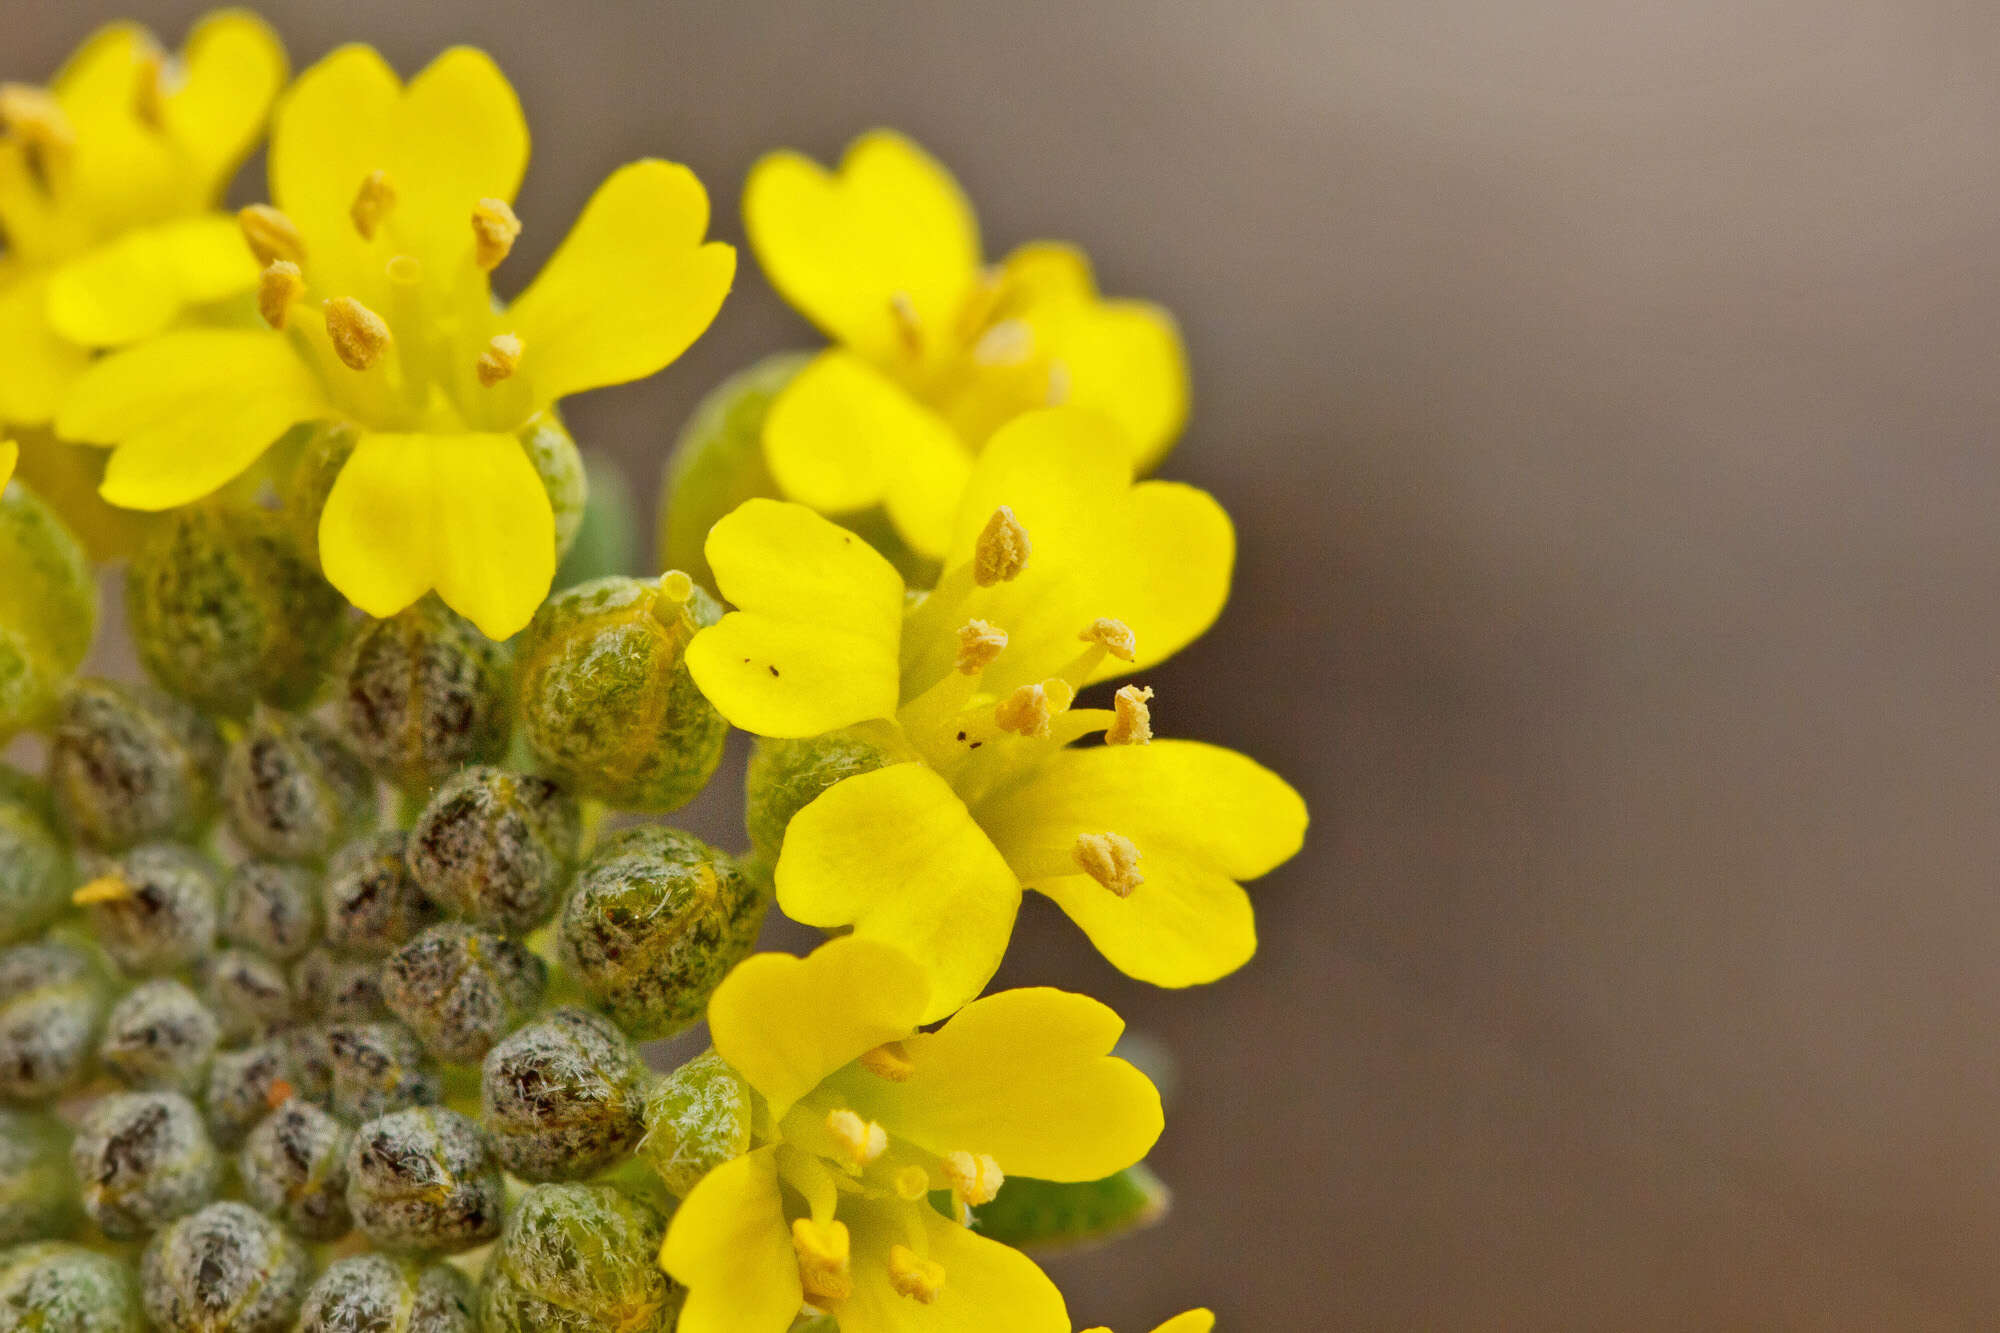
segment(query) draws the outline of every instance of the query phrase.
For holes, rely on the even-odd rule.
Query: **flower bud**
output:
[[[215,870],[202,856],[180,845],[161,842],[136,847],[110,865],[109,872],[77,892],[76,900],[83,904],[93,937],[128,975],[165,973],[189,966],[206,955],[214,946],[220,912],[220,886]]]
[[[316,876],[303,868],[272,861],[251,860],[238,863],[223,886],[220,926],[224,941],[282,962],[293,962],[308,950],[319,937],[321,913],[320,887]]]
[[[311,1259],[303,1246],[273,1222],[242,1203],[221,1201],[168,1225],[148,1244],[140,1263],[140,1283],[145,1310],[159,1333],[283,1333],[291,1328],[311,1276]]]
[[[539,955],[500,935],[460,923],[449,923],[431,928],[392,954],[382,967],[383,994],[388,1008],[417,1035],[433,1058],[452,1063],[479,1062],[496,1042],[529,1018],[539,1006],[547,980],[547,964]]]
[[[682,1064],[653,1087],[644,1108],[645,1136],[637,1150],[671,1193],[683,1197],[712,1169],[749,1151],[753,1112],[748,1084],[711,1049]]]
[[[10,779],[6,790],[0,790],[0,946],[34,938],[68,906],[75,881],[70,852],[43,809],[45,793],[13,770],[0,766],[0,772]]]
[[[214,1142],[222,1148],[237,1147],[276,1105],[292,1098],[323,1104],[329,1101],[333,1074],[330,1044],[325,1028],[295,1028],[240,1050],[219,1052],[210,1066],[205,1103],[207,1127]]]
[[[391,1251],[455,1253],[485,1243],[499,1234],[503,1212],[504,1181],[489,1134],[473,1120],[444,1108],[424,1107],[395,1112],[369,1121],[358,1129],[348,1155],[348,1203],[356,1226],[377,1246]]]
[[[337,1024],[327,1029],[332,1075],[332,1108],[339,1116],[356,1123],[407,1108],[434,1104],[442,1098],[437,1076],[423,1063],[423,1050],[414,1035],[400,1024],[389,1022]]]
[[[65,1234],[82,1218],[75,1182],[68,1158],[71,1134],[60,1121],[45,1113],[0,1108],[0,1248]],[[0,1296],[0,1311],[7,1308]]]
[[[55,707],[65,683],[80,664],[93,639],[97,618],[96,580],[80,544],[51,507],[19,481],[0,486],[0,562],[9,595],[0,596],[0,743],[22,728],[42,723]],[[50,449],[65,447],[49,443],[39,447]]]
[[[238,1169],[245,1196],[253,1205],[307,1240],[330,1241],[345,1235],[352,1225],[346,1201],[347,1157],[353,1133],[335,1117],[304,1099],[292,1097],[266,1116],[250,1133],[238,1156]]]
[[[753,745],[746,778],[746,826],[754,857],[767,869],[776,865],[786,827],[796,813],[840,780],[883,767],[890,759],[880,747],[847,733],[835,733],[808,739],[758,738]]]
[[[348,957],[322,947],[310,950],[292,970],[293,989],[298,1011],[329,1023],[355,1023],[372,1021],[386,1016],[379,963],[373,959]]]
[[[457,1267],[443,1262],[426,1266],[416,1261],[372,1253],[342,1259],[329,1266],[308,1292],[301,1314],[298,1333],[477,1333],[476,1300],[471,1283]]]
[[[343,656],[337,695],[341,730],[350,747],[383,778],[411,791],[422,792],[467,763],[496,762],[506,753],[511,726],[510,654],[432,596],[425,598],[391,619],[364,623]]]
[[[213,775],[219,771],[224,749],[213,726],[179,701],[165,695],[104,680],[87,680],[74,683],[62,697],[50,749],[49,784],[65,825],[100,850],[116,851],[156,839],[194,839],[208,823],[214,809]]]
[[[282,861],[321,861],[343,842],[370,826],[376,814],[376,787],[372,776],[329,730],[315,720],[259,708],[245,732],[230,748],[223,773],[223,803],[231,830],[250,852]]]
[[[514,1032],[489,1051],[482,1065],[481,1100],[486,1126],[493,1134],[499,1159],[514,1174],[531,1182],[586,1178],[628,1153],[644,1132],[643,1109],[649,1072],[631,1042],[612,1023],[586,1010],[567,1008],[554,1011]]]
[[[295,1017],[292,987],[285,969],[251,950],[227,949],[210,956],[199,967],[204,997],[221,1028],[224,1042],[238,1043],[260,1038],[287,1027]]]
[[[76,944],[54,940],[0,951],[0,1100],[35,1103],[71,1091],[86,1078],[106,1008],[105,979],[97,958]]]
[[[221,1039],[220,1025],[214,1013],[181,981],[161,977],[135,986],[111,1008],[98,1049],[99,1060],[108,1072],[130,1088],[172,1090],[195,1097],[205,1088],[211,1062]]]
[[[50,1333],[145,1333],[146,1325],[136,1276],[131,1265],[116,1257],[67,1242],[43,1241],[0,1251],[0,1307],[9,1328]]]
[[[766,464],[762,439],[764,421],[772,402],[812,357],[801,352],[771,355],[723,381],[702,399],[675,441],[658,506],[661,523],[657,547],[668,567],[683,569],[712,587],[714,581],[702,548],[711,527],[747,499],[780,495]]]
[[[176,1092],[129,1092],[108,1094],[92,1103],[84,1113],[71,1146],[71,1163],[82,1192],[83,1207],[97,1227],[112,1239],[133,1239],[204,1206],[215,1195],[220,1177],[220,1161],[192,1101]]]
[[[542,1184],[523,1194],[484,1270],[480,1285],[481,1325],[485,1333],[592,1333],[607,1328],[629,1333],[668,1333],[677,1318],[686,1294],[662,1272],[657,1261],[666,1222],[653,1207],[612,1185]]]
[[[548,496],[554,520],[557,559],[560,563],[574,545],[587,507],[589,485],[585,465],[576,442],[553,407],[535,416],[519,433],[520,441]]]
[[[586,993],[636,1039],[649,1040],[677,1033],[700,1017],[708,997],[725,973],[752,949],[768,902],[734,860],[683,831],[651,826],[625,830],[604,841],[579,873],[559,923],[562,959]]]
[[[373,957],[386,955],[437,919],[437,910],[419,889],[406,864],[406,838],[401,832],[388,831],[358,840],[334,854],[321,889],[325,943],[351,954]]]
[[[500,933],[524,933],[544,923],[554,911],[574,866],[581,825],[575,801],[560,787],[547,779],[478,765],[455,774],[439,787],[409,833],[408,865],[423,893],[448,911]]]

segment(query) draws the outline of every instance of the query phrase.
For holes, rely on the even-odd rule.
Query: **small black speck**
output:
[[[976,749],[983,745],[983,741],[974,741],[969,745],[968,749]]]
[[[967,733],[961,730],[956,733],[956,739],[962,742],[967,739]]]
[[[752,659],[749,657],[745,657],[743,660],[744,664],[750,664]]]
[[[851,536],[843,536],[843,544],[851,544],[852,540],[853,540]]]
[[[780,674],[779,669],[774,665],[767,665],[767,669],[772,677],[778,677]]]

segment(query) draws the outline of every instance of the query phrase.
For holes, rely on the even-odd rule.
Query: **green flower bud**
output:
[[[299,1333],[477,1333],[476,1300],[470,1281],[456,1266],[442,1263],[427,1266],[415,1261],[371,1253],[340,1260],[329,1267],[309,1290],[301,1314]]]
[[[382,988],[388,1008],[417,1035],[433,1058],[452,1063],[479,1062],[497,1041],[529,1018],[540,1005],[549,972],[541,956],[500,935],[460,923],[448,923],[430,929],[392,954],[382,967]]]
[[[768,902],[733,859],[684,832],[660,827],[628,828],[603,842],[580,872],[559,921],[561,958],[588,995],[639,1041],[672,1035],[699,1019],[710,993],[729,969],[752,949]]]
[[[374,960],[342,956],[322,947],[309,951],[293,969],[293,988],[298,1011],[330,1023],[355,1023],[376,1020],[387,1014],[380,982],[380,964]]]
[[[650,1073],[632,1043],[611,1022],[582,1009],[560,1008],[518,1030],[489,1050],[482,1067],[481,1106],[501,1161],[513,1174],[530,1181],[580,1179],[594,1174],[629,1153],[644,1132],[643,1110]]]
[[[48,1114],[0,1108],[0,1247],[64,1235],[76,1225],[81,1215],[74,1174],[69,1159],[70,1132],[60,1121]],[[6,1305],[0,1302],[0,1327],[4,1327]]]
[[[223,775],[223,797],[230,828],[245,849],[281,861],[319,861],[374,822],[377,790],[371,773],[328,729],[309,717],[296,717],[271,709],[258,709],[245,733],[230,747]]]
[[[282,513],[295,551],[318,569],[318,530],[325,505],[340,474],[358,442],[359,430],[345,423],[327,423],[305,428],[307,433],[296,460],[284,484]]]
[[[98,1049],[99,1060],[110,1073],[130,1088],[170,1090],[196,1096],[206,1085],[210,1065],[221,1039],[220,1025],[214,1013],[181,981],[162,977],[136,985],[111,1008]]]
[[[220,913],[220,885],[214,868],[199,854],[173,843],[150,843],[131,850],[113,864],[108,872],[76,891],[74,901],[84,907],[93,937],[126,973],[134,975],[169,972],[192,965],[214,947]]]
[[[584,457],[588,493],[575,541],[560,562],[552,587],[559,590],[609,575],[630,575],[640,570],[639,521],[636,496],[616,459],[597,450]]]
[[[210,502],[182,507],[163,515],[129,565],[125,582],[128,623],[141,661],[157,684],[207,711],[241,717],[259,700],[290,707],[309,701],[337,650],[345,619],[346,601],[295,551],[276,513]]]
[[[434,1104],[441,1100],[441,1087],[435,1074],[423,1062],[423,1049],[409,1029],[393,1022],[336,1024],[326,1029],[332,1073],[332,1107],[337,1114],[356,1123],[407,1108]]]
[[[584,794],[621,809],[668,811],[683,805],[704,787],[720,761],[728,725],[694,683],[682,659],[687,644],[699,629],[720,619],[721,605],[683,574],[671,573],[654,582],[610,576],[551,595],[532,620],[520,648],[521,713],[527,741],[542,767]]]
[[[881,747],[848,733],[834,733],[804,740],[759,738],[753,744],[746,777],[746,827],[755,858],[767,868],[775,866],[785,830],[793,815],[839,781],[883,767],[891,759]]]
[[[554,407],[535,416],[519,433],[520,441],[548,496],[554,520],[557,558],[559,562],[573,547],[585,516],[589,490],[587,471],[578,447]]]
[[[749,1085],[711,1049],[682,1064],[653,1087],[644,1109],[645,1135],[637,1150],[670,1192],[683,1197],[712,1169],[749,1151],[753,1113]]]
[[[291,981],[282,967],[250,950],[225,949],[204,960],[199,967],[205,1000],[219,1023],[224,1042],[239,1043],[266,1036],[289,1025],[295,1014]]]
[[[498,762],[507,751],[511,727],[511,655],[433,597],[427,597],[390,619],[368,622],[359,629],[342,660],[337,701],[342,732],[350,747],[380,776],[408,790],[423,792],[466,763]]]
[[[0,765],[0,843],[0,946],[33,938],[66,909],[75,883],[70,852],[47,816],[45,790],[14,770]]]
[[[0,570],[8,571],[0,584],[0,743],[27,726],[38,725],[49,716],[65,683],[81,662],[94,636],[97,617],[96,583],[84,550],[53,509],[18,480],[0,488]]]
[[[747,499],[781,495],[765,463],[762,445],[763,422],[773,400],[813,357],[804,353],[782,353],[769,356],[723,381],[702,399],[677,439],[664,482],[658,511],[662,519],[657,547],[668,566],[686,570],[705,583],[714,584],[702,547],[711,526]]]
[[[422,891],[445,909],[496,931],[521,934],[544,923],[555,909],[574,866],[581,826],[576,803],[560,786],[546,779],[479,765],[457,773],[437,789],[409,834],[408,865]]]
[[[400,1111],[367,1121],[357,1132],[348,1154],[348,1202],[356,1227],[380,1248],[402,1252],[458,1252],[488,1242],[499,1234],[503,1212],[504,1181],[490,1136],[473,1120],[444,1108],[426,1107]]]
[[[141,1258],[140,1281],[145,1310],[159,1333],[282,1333],[291,1328],[311,1277],[311,1259],[302,1245],[278,1226],[245,1204],[221,1201],[172,1223],[151,1240]]]
[[[208,1130],[214,1142],[224,1148],[235,1148],[275,1108],[293,1097],[322,1105],[330,1099],[333,1072],[329,1038],[325,1028],[294,1028],[241,1050],[219,1052],[210,1066],[205,1102]]]
[[[131,1266],[112,1256],[60,1241],[43,1241],[0,1251],[0,1329],[13,1333],[147,1333],[136,1276]]]
[[[250,860],[237,864],[223,887],[220,924],[222,936],[229,944],[255,951],[273,959],[290,963],[304,954],[319,937],[321,914],[320,887],[317,877],[303,868],[270,861]]]
[[[666,1228],[665,1220],[654,1208],[611,1185],[545,1184],[529,1189],[521,1198],[482,1274],[480,1293],[482,1327],[486,1333],[592,1333],[609,1328],[628,1333],[669,1333],[678,1316],[686,1294],[659,1267],[658,1254]]]
[[[330,947],[370,957],[386,955],[437,919],[437,909],[419,888],[406,863],[406,838],[402,832],[388,831],[353,842],[334,854],[321,889],[325,940]]]
[[[130,1240],[205,1206],[217,1193],[221,1163],[195,1106],[186,1096],[175,1092],[130,1092],[105,1095],[91,1104],[84,1113],[71,1146],[71,1162],[82,1192],[83,1209],[107,1237]]]
[[[331,1114],[295,1096],[263,1119],[250,1133],[238,1156],[238,1169],[245,1196],[255,1206],[309,1241],[330,1241],[345,1235],[352,1225],[346,1201],[347,1157],[353,1133]]]
[[[81,1084],[88,1073],[107,1004],[105,980],[97,958],[80,947],[60,941],[18,946],[0,953],[0,1099],[33,1103],[66,1093]]]
[[[106,851],[119,851],[150,840],[195,838],[212,818],[214,802],[212,775],[219,771],[224,751],[214,726],[172,697],[103,680],[85,680],[74,683],[62,696],[50,749],[49,783],[64,823],[84,840]]]

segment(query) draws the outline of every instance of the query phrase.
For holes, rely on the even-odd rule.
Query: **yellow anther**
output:
[[[258,309],[265,322],[276,330],[286,327],[290,306],[304,294],[306,286],[300,267],[290,260],[272,260],[261,273],[257,293]]]
[[[57,99],[47,90],[31,85],[15,83],[0,83],[0,132],[17,139],[31,150],[43,153],[64,151],[74,145],[74,132]]]
[[[102,876],[92,880],[74,891],[71,902],[77,906],[87,906],[95,904],[121,901],[131,897],[133,892],[131,886],[121,877],[114,874]]]
[[[830,1111],[826,1120],[826,1129],[856,1167],[869,1166],[885,1152],[888,1145],[886,1130],[878,1123],[865,1119],[853,1111],[844,1108]]]
[[[364,371],[377,362],[392,340],[388,325],[377,314],[349,296],[327,299],[323,304],[327,331],[337,355],[344,364],[355,371]]]
[[[1153,738],[1148,702],[1155,694],[1149,686],[1125,685],[1114,694],[1114,720],[1104,733],[1105,743],[1115,745],[1145,744]]]
[[[810,1218],[801,1217],[792,1222],[792,1238],[802,1286],[809,1301],[822,1307],[844,1300],[853,1293],[850,1272],[850,1241],[847,1227],[836,1219],[821,1225]]]
[[[965,1202],[975,1206],[984,1204],[996,1197],[1005,1178],[997,1161],[990,1155],[956,1151],[945,1155],[942,1160],[942,1170],[954,1193]]]
[[[1128,663],[1136,658],[1136,636],[1129,626],[1120,620],[1109,618],[1098,618],[1077,636],[1081,640],[1101,645],[1112,656]]]
[[[941,1264],[917,1254],[904,1245],[894,1243],[889,1250],[888,1265],[891,1286],[898,1294],[925,1304],[934,1302],[945,1283],[945,1270]]]
[[[1099,834],[1080,834],[1073,847],[1073,856],[1078,866],[1104,887],[1122,899],[1129,897],[1144,881],[1137,868],[1142,855],[1136,845],[1117,833],[1108,832]]]
[[[510,377],[518,367],[524,349],[522,341],[516,334],[502,333],[492,337],[476,363],[476,373],[482,385],[491,387]]]
[[[957,631],[959,645],[956,658],[956,670],[967,675],[977,675],[995,660],[1006,647],[1009,638],[1005,631],[982,620],[971,619]]]
[[[397,193],[394,183],[385,171],[375,168],[364,178],[350,207],[350,217],[357,231],[364,240],[373,240],[383,220],[396,203]]]
[[[240,229],[247,244],[260,263],[266,266],[281,259],[300,266],[305,262],[304,241],[295,224],[282,212],[272,206],[259,204],[243,208],[237,215]]]
[[[140,119],[150,127],[157,130],[163,126],[166,94],[166,59],[163,53],[155,49],[147,51],[140,57],[135,95],[135,109]]]
[[[974,576],[978,586],[987,587],[1014,579],[1023,571],[1033,547],[1028,533],[1009,506],[1001,505],[990,517],[977,540],[974,555]]]
[[[906,351],[913,355],[920,354],[923,346],[923,332],[921,319],[911,295],[904,291],[896,291],[890,296],[889,303],[890,311],[899,337]]]
[[[901,1042],[891,1041],[864,1053],[858,1061],[868,1072],[892,1082],[904,1082],[914,1074],[915,1068]]]
[[[906,1201],[913,1201],[923,1198],[930,1192],[930,1182],[928,1174],[922,1167],[908,1166],[896,1170],[890,1182],[896,1196]]]
[[[1032,355],[1034,343],[1032,328],[1024,321],[1019,319],[1007,319],[994,324],[980,336],[973,349],[973,360],[985,366],[1009,366],[1022,364]]]
[[[522,230],[522,224],[508,203],[502,199],[488,197],[479,200],[472,211],[471,222],[475,242],[474,259],[481,270],[490,272],[506,259]]]
[[[995,723],[1002,729],[1025,737],[1048,738],[1053,719],[1068,708],[1074,697],[1074,690],[1063,680],[1052,678],[1041,683],[1021,686],[996,704],[994,713]]]

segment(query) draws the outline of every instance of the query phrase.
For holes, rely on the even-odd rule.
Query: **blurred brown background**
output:
[[[1259,886],[1264,951],[1251,970],[1203,994],[1153,993],[1111,975],[1052,910],[1030,912],[1008,975],[1082,983],[1179,1049],[1183,1079],[1158,1162],[1184,1204],[1166,1227],[1086,1260],[1055,1263],[1079,1320],[1132,1333],[1201,1300],[1235,1333],[1324,1328],[1956,1328],[2000,1325],[2000,1105],[1995,666],[2000,607],[1997,297],[2000,293],[2000,18],[1990,4],[1721,0],[1328,0],[1322,3],[573,3],[284,0],[266,5],[302,65],[343,39],[371,40],[408,73],[451,41],[492,49],[524,94],[538,146],[522,202],[529,273],[603,174],[640,153],[687,160],[711,186],[721,233],[740,240],[734,200],[758,151],[793,144],[826,159],[861,128],[899,125],[952,163],[979,204],[992,250],[1045,234],[1085,243],[1111,291],[1156,296],[1180,313],[1195,357],[1198,411],[1168,470],[1216,490],[1243,529],[1236,601],[1214,635],[1155,677],[1163,726],[1248,749],[1295,779],[1317,815],[1307,854]],[[619,453],[647,489],[689,405],[726,372],[807,334],[747,266],[716,328],[664,377],[573,404],[578,436]],[[188,0],[0,0],[2,76],[38,76],[98,19],[132,9],[172,37],[201,6]]]

